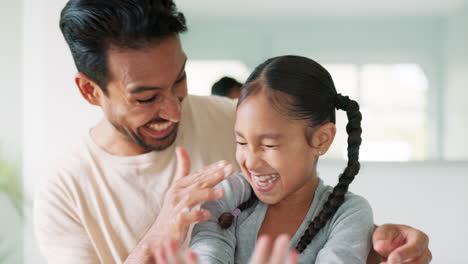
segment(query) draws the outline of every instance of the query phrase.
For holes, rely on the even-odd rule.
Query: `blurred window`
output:
[[[360,154],[361,160],[376,161],[395,161],[424,160],[429,158],[427,145],[428,137],[427,103],[428,99],[428,80],[420,66],[416,64],[377,64],[351,65],[334,64],[325,66],[333,77],[338,92],[351,97],[359,102],[363,116],[363,141]],[[338,133],[333,146],[327,158],[346,158],[346,133]],[[340,130],[344,130],[347,120],[343,111],[338,111],[337,124]]]
[[[188,90],[190,94],[199,95],[210,95],[212,85],[221,78],[225,76],[231,77],[242,83],[244,82],[250,73],[250,71],[246,65],[242,61],[234,60],[189,60],[186,65],[187,79]]]

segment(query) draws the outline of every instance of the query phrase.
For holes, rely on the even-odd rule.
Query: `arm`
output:
[[[191,247],[198,256],[201,263],[234,263],[234,256],[236,245],[236,236],[235,232],[236,226],[235,220],[229,228],[222,230],[218,224],[218,217],[225,212],[230,212],[250,197],[250,187],[242,178],[243,176],[236,174],[221,183],[221,187],[225,190],[225,197],[221,200],[209,202],[201,207],[210,211],[212,215],[208,221],[199,223],[193,228],[191,243]]]
[[[220,199],[223,195],[223,191],[212,188],[232,173],[234,167],[226,162],[218,162],[189,175],[189,157],[180,147],[177,151],[178,158],[177,171],[173,182],[166,193],[163,206],[156,220],[127,258],[125,263],[154,263],[153,250],[166,240],[172,239],[181,244],[185,240],[189,225],[199,221],[206,221],[210,216],[208,211],[195,209],[191,210],[185,210],[208,201]],[[35,226],[40,249],[50,263],[106,263],[113,260],[105,260],[99,250],[99,245],[92,244],[77,212],[78,201],[73,200],[72,190],[74,189],[73,180],[67,183],[56,179],[49,181],[38,194],[35,200]],[[66,175],[62,179],[72,179],[71,175]]]
[[[365,199],[359,196],[353,195],[351,198],[346,200],[340,207],[331,220],[327,241],[322,249],[318,253],[315,263],[320,263],[335,264],[342,263],[350,264],[354,263],[359,264],[365,263],[371,248],[371,240],[373,229],[373,216],[371,207]]]
[[[142,239],[132,251],[126,260],[124,264],[143,263],[154,263],[154,250],[162,245],[166,241],[173,240],[180,245],[184,242],[190,225],[199,222],[205,221],[209,219],[211,215],[209,211],[205,209],[194,209],[198,205],[210,201],[221,199],[224,195],[224,191],[213,187],[233,173],[233,166],[224,161],[218,162],[204,168],[189,175],[190,167],[190,161],[187,153],[181,148],[177,148],[177,171],[173,182],[165,195],[164,203],[160,213],[154,223]]]

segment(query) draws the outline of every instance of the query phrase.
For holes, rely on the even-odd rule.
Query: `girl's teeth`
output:
[[[275,181],[275,180],[279,178],[279,175],[277,174],[271,174],[273,175],[259,176],[254,176],[255,180],[258,184],[258,185],[262,186],[262,187],[270,184]]]

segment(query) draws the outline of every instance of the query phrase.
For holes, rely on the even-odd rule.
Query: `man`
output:
[[[35,227],[40,248],[50,263],[154,263],[154,250],[170,240],[179,243],[185,240],[191,224],[209,219],[211,213],[199,209],[198,205],[207,201],[221,199],[224,191],[213,187],[233,172],[235,145],[233,134],[235,104],[231,101],[220,97],[205,97],[187,96],[186,78],[184,69],[186,60],[178,35],[186,30],[185,19],[182,13],[178,12],[172,0],[70,0],[61,12],[60,27],[70,48],[78,71],[75,82],[83,98],[93,105],[100,106],[105,116],[82,140],[74,151],[70,153],[40,187],[35,200]],[[392,260],[412,258],[411,263],[428,263],[430,259],[427,237],[421,232],[405,226],[388,225],[378,228],[374,234],[375,250]],[[226,160],[206,166],[220,159]]]
[[[212,96],[213,95],[224,96],[232,99],[236,99],[239,98],[242,85],[241,83],[230,77],[225,76],[213,84],[211,91]]]

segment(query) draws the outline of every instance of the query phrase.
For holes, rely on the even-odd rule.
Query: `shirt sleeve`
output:
[[[192,234],[190,246],[196,252],[201,263],[234,263],[236,243],[236,218],[230,227],[224,230],[219,227],[218,223],[218,219],[221,214],[225,212],[230,212],[244,202],[250,197],[251,190],[249,185],[239,173],[231,176],[220,184],[220,187],[224,188],[225,194],[224,198],[220,200],[206,203],[201,207],[209,210],[213,216],[207,221],[199,223],[195,225]]]
[[[84,228],[81,223],[76,209],[77,207],[72,194],[74,187],[72,177],[52,177],[44,183],[36,190],[34,202],[34,223],[35,233],[39,248],[41,252],[49,264],[62,263],[76,264],[81,263],[100,263],[93,246],[90,241]]]
[[[332,219],[327,241],[324,246],[319,252],[316,259],[316,264],[320,263],[333,264],[365,264],[372,245],[372,236],[374,227],[372,210],[367,200],[359,196],[351,194],[351,197],[342,204]]]

